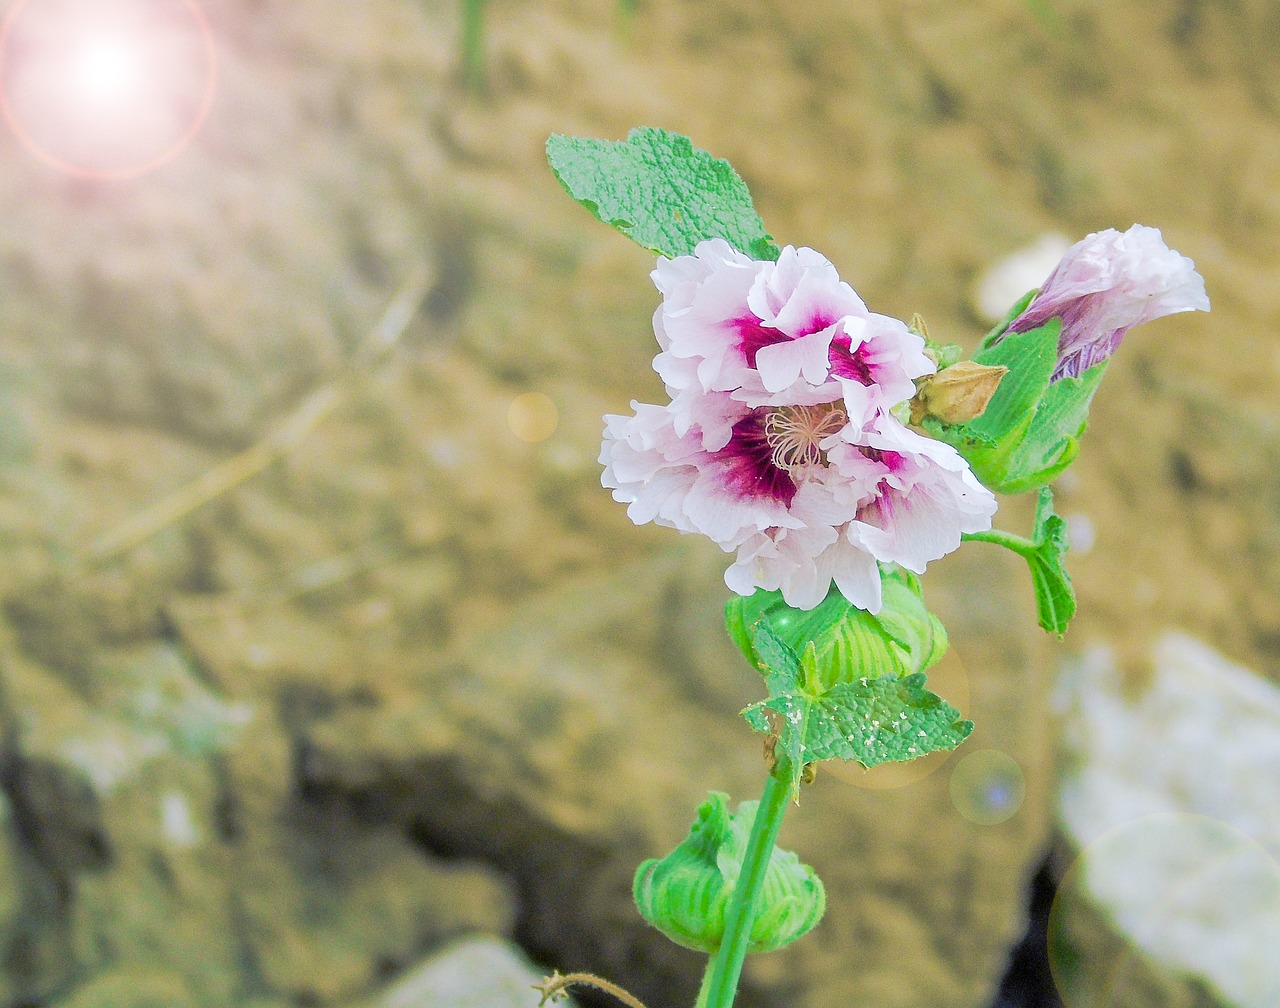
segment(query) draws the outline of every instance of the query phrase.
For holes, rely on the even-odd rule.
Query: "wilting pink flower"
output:
[[[653,278],[665,298],[653,321],[662,351],[654,361],[672,399],[667,407],[633,403],[634,416],[608,416],[602,452],[603,481],[637,524],[651,522],[707,536],[738,558],[725,574],[728,587],[745,596],[759,587],[781,591],[789,605],[811,609],[825,597],[833,582],[852,603],[875,613],[881,604],[878,561],[899,563],[915,571],[958,546],[962,533],[989,529],[996,499],[974,477],[955,449],[909,431],[887,411],[914,395],[914,379],[935,370],[918,337],[896,320],[872,314],[826,259],[809,249],[784,249],[777,263],[751,261],[720,240],[701,243],[693,255],[660,261]]]
[[[1123,234],[1113,229],[1091,234],[1070,249],[1027,307],[1009,326],[1009,332],[1020,333],[1039,327],[1056,316],[1062,319],[1057,365],[1051,379],[1073,377],[1110,357],[1129,328],[1173,313],[1209,309],[1203,278],[1196,272],[1193,261],[1168,248],[1158,229],[1135,224]]]

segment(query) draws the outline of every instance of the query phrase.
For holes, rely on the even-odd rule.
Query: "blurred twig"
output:
[[[461,42],[462,52],[462,71],[463,81],[467,88],[477,95],[483,90],[485,77],[484,27],[484,11],[486,0],[461,0],[462,26]]]
[[[484,91],[486,76],[485,30],[484,23],[487,0],[460,0],[461,12],[461,73],[463,85],[473,94],[478,95]],[[640,0],[616,0],[618,30],[625,41],[630,41],[631,28]],[[1045,0],[1027,0],[1032,3],[1041,2]]]
[[[316,390],[264,438],[241,453],[209,469],[192,482],[137,513],[94,541],[89,548],[89,560],[97,565],[127,552],[169,525],[184,518],[198,508],[237,487],[292,451],[343,402],[349,391],[349,373],[374,368],[383,361],[399,340],[425,296],[428,280],[426,268],[420,266],[389,304],[378,324],[369,333],[354,354],[349,368],[329,383]]]

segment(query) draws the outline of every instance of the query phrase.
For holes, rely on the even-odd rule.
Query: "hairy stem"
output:
[[[725,932],[719,949],[710,963],[708,979],[704,981],[705,1001],[700,994],[699,1008],[729,1008],[733,1005],[755,915],[759,895],[789,797],[789,788],[771,773],[767,779],[753,825],[739,876],[727,912]]]
[[[715,958],[711,957],[708,961],[703,977],[697,999],[695,1003],[695,1008],[706,1008],[710,987],[714,972]]]
[[[967,541],[978,541],[991,543],[1002,546],[1026,558],[1033,556],[1038,552],[1037,544],[1030,540],[1015,534],[996,529],[992,529],[982,532],[964,534],[963,539]]]

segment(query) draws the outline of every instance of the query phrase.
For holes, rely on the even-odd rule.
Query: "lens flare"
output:
[[[71,98],[84,103],[86,107],[105,107],[137,98],[147,77],[140,65],[143,54],[125,40],[103,35],[82,39],[71,53],[69,61],[68,89]]]
[[[207,116],[215,94],[216,60],[209,26],[194,0],[18,0],[0,27],[0,111],[26,150],[63,173],[93,179],[125,179],[140,176],[171,160],[192,140]]]

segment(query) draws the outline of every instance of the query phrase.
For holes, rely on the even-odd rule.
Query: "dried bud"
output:
[[[931,376],[926,376],[918,382],[918,391],[911,404],[911,422],[918,425],[925,416],[932,416],[947,424],[967,423],[982,415],[995,393],[1003,376],[1008,373],[1008,367],[983,365],[970,361],[960,361]]]

